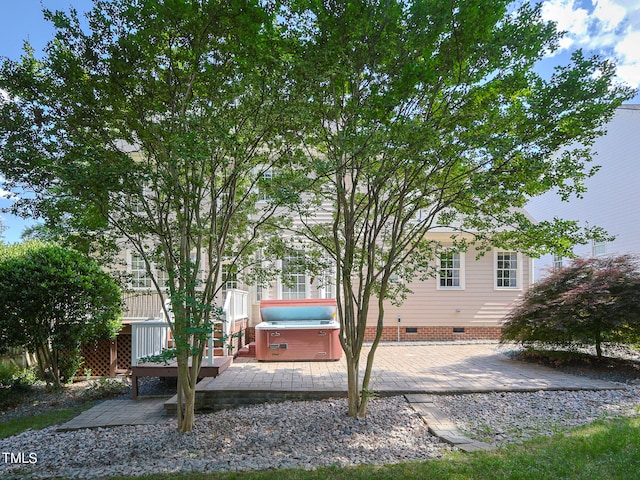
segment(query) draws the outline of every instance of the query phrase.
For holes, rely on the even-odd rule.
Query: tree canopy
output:
[[[296,71],[304,113],[303,137],[312,174],[313,201],[300,207],[301,232],[327,252],[336,264],[341,342],[348,361],[350,415],[365,415],[373,357],[382,333],[385,299],[401,302],[411,278],[433,275],[434,260],[442,246],[427,235],[440,227],[472,236],[452,235],[454,246],[464,251],[472,242],[479,253],[493,245],[533,254],[562,250],[588,237],[571,222],[561,221],[536,223],[521,210],[529,199],[557,187],[565,197],[581,191],[583,180],[593,173],[588,147],[619,104],[631,94],[628,88],[615,84],[613,62],[598,57],[586,58],[579,50],[573,54],[571,64],[557,69],[549,80],[536,75],[534,65],[546,52],[555,48],[561,35],[552,23],[542,22],[539,6],[515,5],[508,1],[467,0],[452,2],[300,2],[297,21],[303,51]],[[370,307],[375,298],[378,310],[377,331],[363,375],[360,379],[360,361]],[[334,219],[323,226],[307,213],[326,204]]]
[[[47,12],[58,32],[40,60],[27,48],[21,61],[6,60],[0,68],[0,87],[9,92],[0,109],[0,168],[10,185],[30,186],[35,194],[17,205],[60,224],[125,241],[143,259],[150,274],[156,264],[165,278],[152,277],[157,292],[170,299],[179,370],[179,429],[192,429],[194,390],[224,264],[251,255],[286,223],[332,258],[337,271],[342,345],[348,358],[350,415],[365,414],[370,372],[379,335],[369,356],[363,384],[359,379],[359,363],[369,305],[377,297],[379,305],[378,333],[384,316],[383,300],[407,293],[394,279],[429,274],[428,261],[440,247],[425,235],[440,225],[474,234],[480,251],[491,243],[531,253],[563,247],[585,238],[570,221],[536,224],[519,210],[529,198],[558,187],[563,195],[579,192],[584,179],[591,174],[589,146],[618,106],[632,91],[614,82],[614,62],[575,51],[570,65],[559,67],[550,79],[541,78],[532,67],[561,37],[554,24],[542,21],[539,7],[500,0],[461,0],[436,2],[293,0],[284,2],[183,0],[98,0],[85,28],[74,13]],[[319,225],[313,212],[326,205],[334,221]],[[300,222],[282,221],[285,205]],[[263,181],[268,171],[279,171],[276,182]],[[257,203],[260,188],[269,192],[269,201]],[[585,148],[567,148],[576,142]]]
[[[225,1],[97,1],[93,10],[87,14],[88,25],[81,22],[75,12],[44,12],[58,32],[40,60],[27,48],[21,61],[5,61],[1,68],[2,85],[12,96],[2,106],[2,170],[11,184],[30,187],[36,195],[15,206],[42,215],[54,232],[61,223],[79,232],[84,238],[110,239],[142,257],[157,293],[172,302],[165,314],[171,321],[179,369],[179,430],[186,431],[193,427],[193,399],[202,356],[213,322],[219,318],[214,305],[222,286],[221,275],[223,261],[233,264],[250,254],[269,232],[277,205],[272,202],[256,209],[257,189],[263,172],[288,159],[289,152],[285,143],[287,112],[286,93],[276,85],[286,66],[278,49],[273,8],[253,0]]]

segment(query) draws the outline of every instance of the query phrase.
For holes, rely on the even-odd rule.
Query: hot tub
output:
[[[256,359],[264,361],[303,361],[336,360],[341,359],[342,351],[339,339],[340,324],[335,320],[336,306],[336,299],[316,299],[312,300],[262,300],[260,307],[262,322],[256,326]]]

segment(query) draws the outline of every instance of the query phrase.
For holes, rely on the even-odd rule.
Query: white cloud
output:
[[[5,180],[4,176],[0,175],[0,198],[11,199],[16,199],[17,195],[9,191],[2,188],[2,186],[5,182]]]
[[[626,33],[616,45],[614,49],[617,55],[623,60],[636,63],[640,62],[640,29]]]
[[[624,7],[615,3],[615,0],[595,0],[595,8],[592,15],[601,23],[604,31],[608,31],[615,30],[624,19],[626,15],[626,11]]]
[[[607,57],[616,57],[618,61],[618,78],[636,88],[640,85],[640,14],[640,0],[582,0],[545,0],[542,9],[543,19],[557,22],[559,30],[568,32],[561,41],[558,53],[583,47],[587,53],[597,53]]]
[[[541,12],[543,19],[556,22],[559,30],[569,32],[560,42],[560,50],[571,49],[577,38],[584,38],[588,31],[588,25],[589,14],[586,9],[576,7],[574,0],[548,0],[543,3]]]
[[[637,47],[640,45],[640,30],[636,30],[628,33],[624,36],[620,42],[616,44],[614,51],[619,61],[617,71],[619,77],[625,82],[635,87],[640,86],[640,48]]]

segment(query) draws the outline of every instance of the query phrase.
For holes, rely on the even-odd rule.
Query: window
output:
[[[292,252],[284,257],[282,264],[282,299],[302,299],[306,298],[306,277],[304,263],[304,255],[300,252]]]
[[[169,275],[164,266],[161,266],[157,264],[155,264],[155,271],[158,284],[160,286],[164,288],[167,288],[169,280]]]
[[[318,287],[319,291],[319,298],[335,298],[335,285],[336,281],[335,276],[335,269],[332,265],[323,271],[321,278],[321,285]]]
[[[237,265],[233,264],[229,265],[223,265],[222,270],[222,288],[223,292],[232,289],[238,289],[237,270],[238,272]]]
[[[128,198],[128,205],[132,214],[142,216],[146,214],[145,206],[143,200],[140,196],[136,195],[130,195]]]
[[[594,257],[597,256],[605,255],[606,253],[606,242],[602,241],[598,242],[599,241],[593,241],[592,244],[592,254]]]
[[[445,251],[440,256],[439,261],[440,263],[438,275],[438,289],[464,289],[464,256],[460,252],[450,251]]]
[[[143,256],[134,251],[128,250],[128,271],[131,276],[131,281],[130,286],[134,289],[155,289],[153,278],[161,289],[167,290],[170,277],[163,259],[158,256],[151,257],[154,261],[149,260],[150,264],[149,266],[150,272],[148,270]],[[201,283],[204,278],[204,271],[202,265],[198,272],[197,278],[195,280],[199,283],[195,286],[198,290],[203,288]],[[195,263],[197,257],[193,254],[190,262]]]
[[[272,197],[268,193],[268,184],[272,181],[273,177],[273,170],[269,169],[262,172],[261,177],[258,183],[259,189],[258,201],[269,201]]]
[[[136,253],[131,253],[131,286],[135,289],[150,289],[152,286],[152,281],[147,270],[146,264],[142,256]]]
[[[563,265],[563,257],[558,255],[554,255],[553,258],[553,271],[556,272],[562,269]]]
[[[520,274],[520,261],[518,253],[512,252],[498,251],[496,254],[496,288],[501,289],[513,289],[520,288],[520,282],[519,278]]]

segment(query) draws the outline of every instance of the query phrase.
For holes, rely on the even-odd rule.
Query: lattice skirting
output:
[[[83,376],[90,372],[90,376],[107,377],[113,377],[117,374],[126,374],[130,372],[131,366],[131,333],[119,333],[114,340],[101,340],[94,344],[84,345],[81,349],[81,353],[84,358],[83,364],[77,372],[77,376]]]
[[[131,326],[126,324],[114,340],[101,340],[95,344],[85,345],[81,348],[81,353],[84,358],[84,362],[77,372],[78,377],[84,376],[90,370],[91,376],[108,377],[113,377],[117,374],[129,374],[131,370],[131,337]],[[245,334],[247,327],[247,319],[235,321],[232,329],[232,333],[242,332],[242,336],[232,339],[231,343],[233,347],[232,353],[234,354],[247,343]],[[220,341],[216,341],[214,345],[215,349],[215,355],[226,355],[228,352]]]

